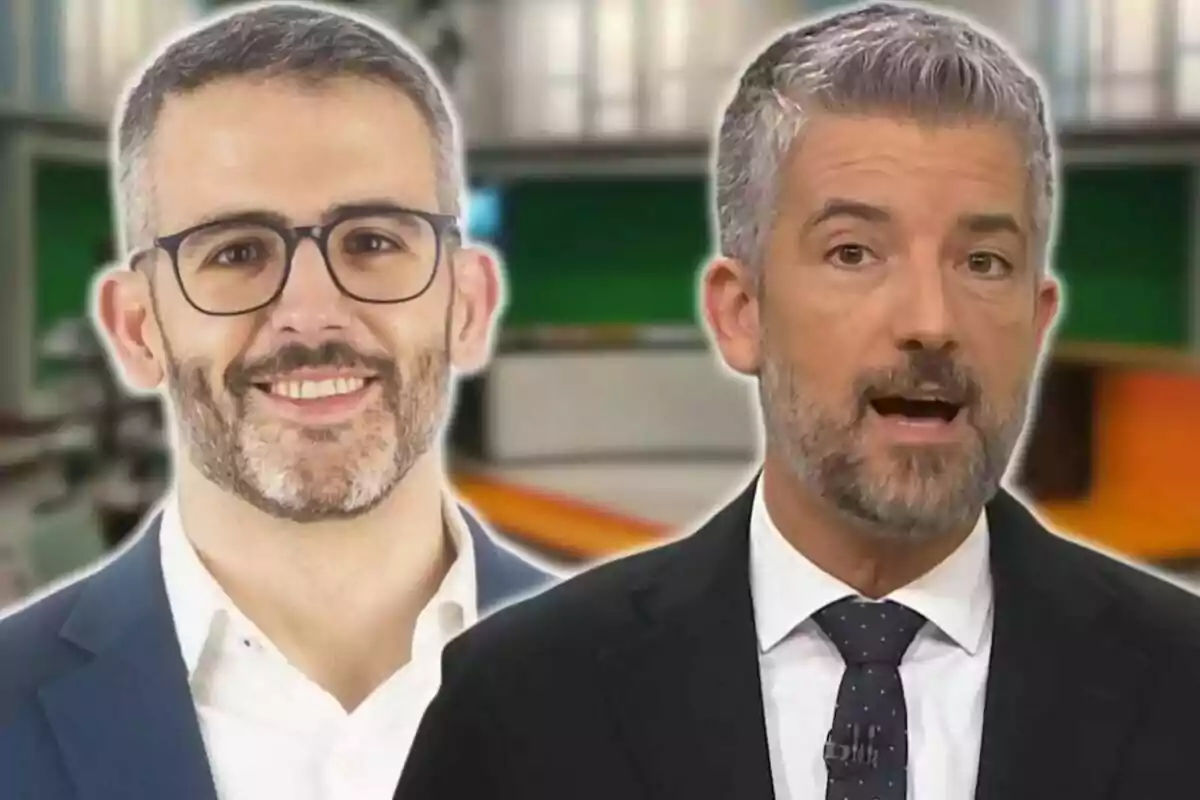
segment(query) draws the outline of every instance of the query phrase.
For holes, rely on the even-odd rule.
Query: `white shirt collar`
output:
[[[788,543],[771,519],[764,501],[761,476],[756,484],[750,529],[750,579],[760,650],[765,653],[776,646],[816,612],[830,603],[859,593],[845,583],[823,571]],[[974,655],[982,645],[992,601],[992,588],[989,563],[989,533],[985,514],[981,514],[975,529],[950,556],[914,582],[891,593],[888,598],[918,612],[967,652]]]
[[[177,496],[172,492],[162,503],[160,528],[161,560],[166,592],[183,658],[190,678],[195,673],[202,655],[219,626],[230,624],[265,641],[260,631],[236,606],[202,562],[184,529]],[[432,599],[419,614],[413,636],[413,659],[437,651],[451,638],[476,623],[478,615],[474,542],[456,502],[447,498],[444,515],[447,528],[456,552],[452,564]]]

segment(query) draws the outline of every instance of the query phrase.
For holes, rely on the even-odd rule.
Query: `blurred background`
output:
[[[678,533],[739,490],[754,468],[757,417],[752,386],[718,370],[695,323],[695,272],[710,249],[706,168],[714,117],[743,61],[776,27],[839,3],[813,0],[383,0],[348,4],[397,24],[421,45],[454,90],[468,136],[472,235],[495,245],[506,257],[510,298],[494,366],[461,387],[451,446],[456,483],[464,497],[513,539],[565,563],[601,558]],[[971,13],[1007,37],[1047,78],[1065,150],[1065,200],[1055,267],[1068,284],[1067,315],[1045,377],[1028,452],[1014,479],[1056,527],[1136,560],[1192,571],[1200,550],[1200,46],[1200,0],[961,0],[941,4]],[[162,492],[170,473],[156,401],[126,397],[111,378],[85,318],[90,276],[113,257],[106,157],[107,122],[121,84],[159,38],[221,4],[185,0],[0,0],[0,533],[0,601],[15,598],[98,557],[123,539]]]

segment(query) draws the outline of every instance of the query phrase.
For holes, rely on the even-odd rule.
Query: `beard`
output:
[[[909,351],[904,368],[864,372],[855,382],[850,402],[833,411],[817,401],[799,371],[771,350],[764,335],[764,363],[760,378],[760,404],[768,440],[779,452],[796,478],[873,536],[906,542],[935,539],[975,524],[986,502],[994,496],[1008,467],[1025,422],[1030,380],[1024,381],[999,402],[988,402],[973,376],[944,351]],[[864,435],[873,396],[913,392],[931,385],[963,401],[959,410],[973,435],[963,444],[921,446],[894,446],[881,455],[871,453]]]
[[[450,382],[448,327],[443,340],[418,346],[404,362],[361,353],[344,342],[327,342],[317,348],[290,344],[267,358],[248,363],[238,359],[226,369],[223,381],[228,390],[219,396],[213,385],[211,360],[201,358],[181,360],[166,346],[171,395],[188,460],[211,482],[274,517],[300,522],[316,522],[361,516],[381,504],[435,442],[448,413]],[[260,377],[311,367],[367,368],[377,376],[371,388],[380,397],[352,421],[337,426],[305,427],[279,420],[264,409],[254,383]]]

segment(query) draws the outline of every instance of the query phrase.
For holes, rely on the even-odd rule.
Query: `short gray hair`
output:
[[[166,97],[191,92],[219,80],[243,76],[284,77],[305,82],[318,82],[348,75],[393,85],[413,101],[430,128],[434,142],[440,212],[460,214],[462,178],[458,123],[450,108],[446,91],[429,64],[406,41],[367,20],[317,5],[302,3],[266,3],[240,7],[233,13],[223,14],[169,42],[129,86],[114,121],[115,198],[119,212],[122,253],[147,245],[155,222],[145,178],[148,146]]]
[[[717,141],[715,198],[721,253],[757,269],[773,219],[780,172],[808,117],[815,112],[838,113],[882,112],[935,121],[986,119],[1012,125],[1023,141],[1034,195],[1031,199],[1039,259],[1044,257],[1049,245],[1054,214],[1055,172],[1053,133],[1048,127],[1045,97],[1036,76],[995,39],[965,19],[909,5],[878,3],[836,14],[782,33],[747,67],[724,114]]]

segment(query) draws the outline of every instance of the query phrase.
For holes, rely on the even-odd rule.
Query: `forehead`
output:
[[[200,216],[231,210],[267,209],[308,221],[332,204],[384,198],[412,207],[437,211],[436,147],[430,128],[414,102],[393,86],[356,78],[339,78],[311,85],[285,79],[255,80],[240,78],[218,82],[186,94],[167,97],[148,150],[151,185],[162,234],[187,225]]]
[[[789,157],[785,171],[783,193],[785,203],[806,208],[818,207],[832,198],[847,198],[886,207],[899,216],[1008,212],[1029,223],[1030,177],[1020,139],[1009,126],[988,122],[933,124],[892,117],[858,117],[823,115],[814,117],[806,124]]]

